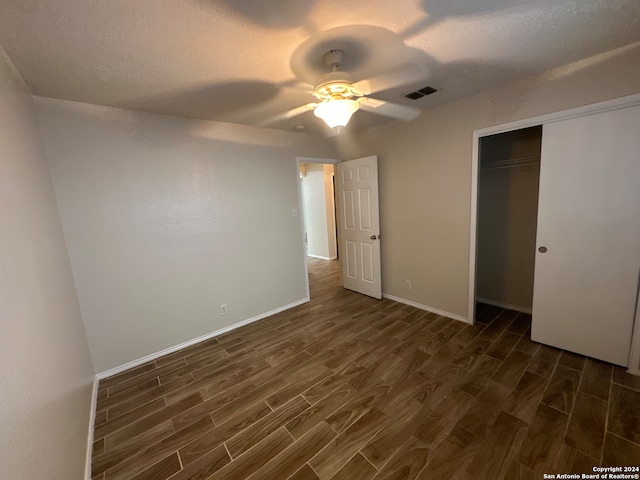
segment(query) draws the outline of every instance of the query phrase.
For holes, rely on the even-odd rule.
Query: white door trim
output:
[[[468,323],[474,323],[476,288],[477,234],[478,180],[479,172],[479,141],[481,137],[550,123],[558,121],[632,106],[640,104],[640,93],[628,96],[622,97],[565,110],[476,130],[473,133],[471,185],[470,234],[468,317]],[[629,372],[640,374],[640,353],[636,353],[635,350],[640,350],[640,326],[638,322],[639,315],[637,307],[636,320],[632,342],[632,347]]]
[[[305,235],[304,226],[304,217],[305,213],[303,207],[303,203],[300,178],[300,163],[332,164],[336,165],[342,161],[340,159],[307,157],[296,157],[296,178],[298,194],[298,209],[301,227],[301,240],[303,247],[303,259],[306,294],[306,301],[310,301],[310,293],[308,273],[306,254],[304,247],[305,242],[304,233]]]

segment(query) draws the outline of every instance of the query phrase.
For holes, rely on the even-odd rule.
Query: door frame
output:
[[[471,182],[470,233],[468,315],[468,323],[473,324],[475,320],[477,245],[478,211],[478,195],[480,142],[481,138],[487,136],[555,122],[568,119],[634,106],[640,104],[640,93],[608,100],[565,110],[479,129],[473,131]],[[640,299],[637,297],[635,325],[632,337],[632,346],[628,371],[640,376]],[[638,295],[640,298],[640,287]]]
[[[298,196],[298,209],[301,227],[301,240],[303,248],[303,259],[306,294],[306,301],[310,301],[310,293],[308,271],[304,237],[305,231],[304,203],[302,197],[300,174],[300,163],[332,164],[334,166],[342,161],[341,159],[329,158],[305,157],[297,156],[295,165],[296,169],[296,177]],[[334,198],[335,196],[335,187],[334,189]]]

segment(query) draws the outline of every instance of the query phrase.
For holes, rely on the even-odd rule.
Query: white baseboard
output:
[[[531,308],[519,306],[493,300],[480,297],[476,297],[476,302],[479,302],[494,306],[501,308],[512,310],[528,314],[533,313]]]
[[[96,375],[97,380],[101,380],[138,366],[179,350],[221,335],[241,327],[255,322],[303,304],[309,302],[311,298],[307,297],[300,300],[253,317],[204,335],[154,353],[100,373]]]
[[[91,475],[92,455],[94,436],[95,422],[97,402],[97,398],[99,381],[98,376],[96,375],[93,382],[91,402],[87,442],[85,469],[85,480],[91,480]]]
[[[307,253],[307,256],[310,257],[325,260],[331,261],[332,260],[336,260],[338,256],[328,257],[316,255],[311,254]]]
[[[417,308],[423,310],[439,315],[466,323],[469,323],[468,319],[460,315],[455,314],[438,309],[425,305],[414,302],[409,300],[394,296],[389,294],[384,293],[381,295],[385,298]]]

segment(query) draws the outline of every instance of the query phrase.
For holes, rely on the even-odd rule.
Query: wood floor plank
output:
[[[196,393],[175,404],[166,407],[136,421],[120,429],[105,437],[105,449],[107,452],[122,442],[137,437],[152,428],[168,420],[170,420],[183,411],[191,408],[202,403],[202,398]],[[190,423],[185,423],[180,428],[188,425]]]
[[[233,437],[225,443],[230,455],[235,458],[251,448],[252,445],[258,442],[283,426],[296,417],[311,405],[300,395],[278,409],[259,420]]]
[[[614,434],[627,440],[640,444],[640,391],[633,390],[618,384],[612,384],[611,397],[609,413],[609,431]]]
[[[525,439],[520,450],[518,461],[531,470],[541,475],[552,470],[555,463],[558,452],[564,442],[564,435],[568,420],[568,415],[541,403],[539,405],[535,415],[530,425]]]
[[[419,371],[425,375],[420,387],[414,397],[418,401],[428,406],[433,408],[454,389],[457,384],[461,382],[467,372],[463,367],[450,363],[444,363],[433,361],[428,361]]]
[[[230,420],[210,430],[205,434],[188,442],[184,442],[179,449],[180,456],[184,465],[189,465],[207,453],[235,436],[256,422],[270,414],[272,411],[264,402],[260,402],[247,409],[240,412]],[[202,421],[206,421],[209,417],[205,417]]]
[[[493,380],[506,386],[512,388],[516,386],[530,361],[532,361],[530,356],[522,352],[515,350],[513,350],[506,358],[495,374]]]
[[[608,405],[604,401],[581,392],[578,392],[573,410],[570,417],[565,440],[567,444],[593,458],[599,458],[601,454],[603,446],[606,424],[607,409]]]
[[[539,403],[542,398],[548,382],[548,378],[529,371],[525,371],[520,380],[510,394],[504,407],[504,411],[525,422],[530,423],[534,416]]]
[[[131,480],[165,480],[180,470],[181,466],[177,453],[173,453],[167,457],[140,473],[132,477]]]
[[[370,480],[376,475],[377,471],[360,453],[358,453],[350,459],[336,474],[331,477],[331,480]]]
[[[514,318],[512,322],[507,329],[507,332],[514,333],[521,336],[525,334],[529,330],[531,326],[531,315],[529,314],[520,313],[519,315]]]
[[[419,427],[414,431],[413,435],[424,443],[428,447],[432,449],[436,448],[441,442],[452,430],[456,424],[463,416],[476,398],[460,390],[454,390],[441,401],[430,414],[426,415],[421,421]]]
[[[576,474],[582,476],[582,474],[593,474],[593,466],[600,466],[600,461],[585,454],[577,450],[566,443],[561,445],[556,458],[553,468],[553,470],[559,472],[564,472],[568,474]]]
[[[149,381],[164,375],[186,365],[186,361],[182,358],[158,368],[153,369],[138,376],[128,380],[109,387],[109,396],[112,397],[118,393],[132,389],[139,388],[140,385],[144,385]]]
[[[501,411],[484,441],[481,448],[467,469],[467,473],[478,478],[489,478],[499,480],[504,479],[508,480],[508,470],[518,454],[527,431],[528,424],[504,412]]]
[[[611,365],[601,361],[587,358],[585,364],[579,390],[585,393],[605,401],[609,401],[609,395],[613,369]]]
[[[520,351],[533,357],[534,357],[538,350],[539,350],[540,344],[531,340],[530,335],[530,330],[524,334],[521,338],[519,342],[515,345],[513,350]]]
[[[465,471],[477,453],[482,443],[482,440],[460,427],[456,426],[447,436],[433,452],[427,464],[418,476],[416,480],[455,480],[466,479],[466,475]]]
[[[151,370],[155,370],[156,366],[154,362],[149,362],[117,374],[101,380],[99,384],[100,389],[107,389],[110,387],[136,377],[142,374]]]
[[[389,391],[389,387],[385,385],[375,385],[359,391],[355,391],[347,402],[326,418],[326,422],[338,433],[342,433],[346,430],[371,409],[375,403]]]
[[[105,456],[103,462],[97,464],[106,469],[106,477],[109,479],[120,479],[127,478],[158,461],[173,452],[177,451],[181,445],[187,443],[211,430],[214,426],[210,418],[206,418],[185,428],[163,438],[150,438],[133,455],[129,455],[123,459],[122,456]]]
[[[510,389],[501,384],[494,381],[490,381],[476,398],[471,406],[459,419],[456,426],[462,428],[476,437],[483,440],[496,419],[508,401]]]
[[[191,361],[187,360],[189,357],[185,357],[185,365],[162,374],[158,376],[161,386],[183,376],[188,375],[195,371],[214,365],[220,365],[225,360],[229,358],[227,351],[221,350],[223,351],[205,352],[198,354],[199,359],[197,360],[192,359]]]
[[[565,413],[570,413],[572,408],[580,380],[580,372],[571,368],[558,364],[550,379],[541,401],[545,404]]]
[[[236,397],[233,401],[212,412],[211,416],[216,424],[221,424],[231,419],[237,412],[245,409],[271,395],[287,385],[286,381],[281,377],[277,377],[248,392],[244,392],[241,396]]]
[[[184,468],[176,474],[170,477],[170,480],[203,480],[208,479],[212,475],[220,470],[231,461],[231,460],[223,444],[219,446],[188,466]]]
[[[517,461],[513,461],[507,473],[506,477],[510,480],[539,480],[540,476]]]
[[[143,450],[144,446],[159,441],[174,434],[174,430],[170,421],[166,421],[150,429],[140,436],[122,441],[113,447],[109,452],[103,451],[94,455],[92,459],[92,474],[94,475],[103,472],[128,460]]]
[[[566,351],[562,351],[558,361],[558,364],[580,371],[582,371],[585,364],[585,357],[581,355]]]
[[[640,376],[628,374],[625,369],[619,366],[613,366],[613,382],[615,383],[640,392]]]
[[[172,419],[175,428],[180,428],[204,417],[211,415],[215,412],[221,412],[221,416],[228,413],[232,409],[239,411],[246,409],[235,405],[237,401],[242,400],[248,406],[258,402],[262,392],[269,391],[273,388],[281,388],[287,385],[284,379],[278,377],[273,379],[263,388],[257,386],[249,380],[240,383],[223,391],[216,396],[204,401],[200,402],[189,409],[184,409]],[[258,397],[258,401],[252,401]],[[224,423],[221,421],[215,423]]]
[[[96,456],[105,454],[104,453],[104,438],[100,438],[102,439],[93,442],[92,449],[92,455]]]
[[[217,395],[228,388],[235,386],[245,381],[248,381],[255,376],[268,370],[270,367],[266,360],[257,360],[252,364],[241,363],[232,368],[216,368],[215,373],[213,373],[206,368],[194,371],[191,375],[198,378],[184,387],[170,392],[165,396],[167,403],[171,404],[197,391],[205,399],[209,399]]]
[[[291,476],[289,480],[319,480],[319,478],[308,464],[305,464],[302,468],[297,471],[293,476]]]
[[[414,412],[405,412],[405,415],[398,415],[393,417],[391,426],[378,432],[360,451],[365,458],[377,469],[381,469],[406,439],[413,435],[414,432],[420,424],[420,420],[426,416],[431,410],[427,407],[423,407],[419,410]]]
[[[485,355],[495,358],[499,360],[504,360],[509,354],[513,348],[521,340],[521,336],[507,331],[507,332],[502,333],[500,337],[491,346],[487,351]]]
[[[540,375],[549,377],[553,373],[561,352],[560,350],[544,345],[540,345],[532,359],[530,364],[527,369],[532,372]]]
[[[270,435],[259,442],[236,459],[212,475],[208,480],[236,480],[240,478],[247,478],[264,466],[271,460],[284,451],[286,448],[294,443],[293,439],[282,426]]]
[[[94,426],[95,428],[99,427],[103,425],[107,422],[107,413],[106,409],[96,413],[95,417]]]
[[[317,474],[323,480],[328,480],[334,475],[372,438],[382,429],[389,418],[377,409],[373,408],[360,418],[352,425],[341,434],[327,444],[318,455],[312,458],[310,465]]]
[[[325,379],[333,373],[329,368],[321,364],[317,365],[313,364],[310,368],[305,368],[295,372],[290,378],[284,377],[286,381],[291,382],[286,386],[282,388],[275,393],[266,398],[266,402],[272,409],[276,409],[280,407],[318,383]]]
[[[144,417],[163,409],[167,406],[165,399],[161,397],[146,404],[140,406],[122,415],[100,425],[96,425],[94,432],[94,438],[99,439],[124,427]]]
[[[285,479],[292,475],[297,471],[311,459],[324,447],[334,439],[336,434],[325,422],[319,424],[311,430],[303,437],[288,448],[272,459],[247,479],[252,480],[278,480]],[[236,480],[236,478],[228,480]]]
[[[334,391],[295,417],[286,424],[286,428],[294,438],[298,439],[305,435],[311,429],[329,417],[350,399],[353,395],[354,391],[348,383],[344,383]]]
[[[421,442],[413,437],[410,437],[408,441],[404,443],[378,473],[373,480],[414,480],[424,468],[429,458],[430,450]]]
[[[168,404],[176,402],[168,402],[167,395],[176,390],[186,387],[194,381],[191,376],[183,376],[174,381],[143,392],[137,395],[129,397],[125,396],[121,397],[117,402],[110,402],[104,407],[108,409],[108,417],[112,420],[119,416],[159,398],[164,396]],[[187,394],[179,399],[181,400],[195,393],[189,390]]]
[[[638,465],[640,456],[640,445],[629,441],[616,435],[609,433],[606,434],[602,464],[604,466]]]
[[[457,388],[471,395],[476,396],[480,393],[491,378],[495,375],[501,364],[501,362],[495,358],[487,355],[482,355],[467,374],[462,379],[460,383],[456,385]]]

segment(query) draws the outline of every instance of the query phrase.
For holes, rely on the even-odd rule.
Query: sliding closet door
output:
[[[640,105],[547,124],[543,128],[540,185],[533,307],[532,340],[547,344],[624,366],[628,365],[640,267]]]

